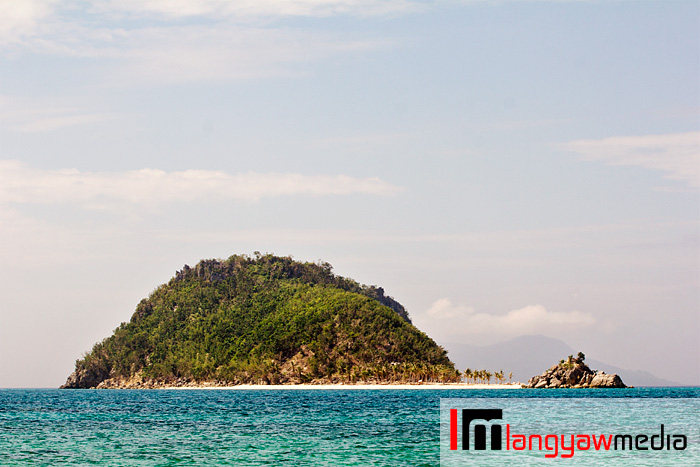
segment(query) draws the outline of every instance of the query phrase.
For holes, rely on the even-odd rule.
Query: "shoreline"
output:
[[[256,385],[246,384],[231,386],[215,386],[211,385],[189,386],[167,386],[156,388],[163,390],[170,390],[174,389],[181,390],[441,390],[452,390],[511,389],[522,389],[521,383],[501,384],[476,384],[454,383],[421,383],[419,384],[293,384],[271,385]]]

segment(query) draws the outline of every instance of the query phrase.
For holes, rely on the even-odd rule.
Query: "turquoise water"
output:
[[[687,434],[689,445],[682,458],[663,451],[652,459],[636,454],[632,459],[612,452],[606,457],[577,455],[570,459],[517,458],[521,465],[647,465],[685,465],[700,465],[700,388],[639,388],[620,390],[271,390],[241,391],[213,390],[0,390],[0,466],[46,465],[155,466],[195,465],[200,466],[230,465],[241,466],[285,465],[306,466],[439,466],[441,451],[440,398],[457,398],[498,403],[506,408],[529,406],[548,421],[546,429],[556,431],[584,423],[580,417],[565,417],[554,411],[546,418],[551,402],[558,401],[587,410],[588,421],[609,420],[611,414],[618,413],[621,402],[648,409],[634,412],[631,416],[614,417],[619,429],[634,430],[657,425],[653,415],[675,414],[666,423]],[[489,465],[510,465],[511,460],[493,457]]]

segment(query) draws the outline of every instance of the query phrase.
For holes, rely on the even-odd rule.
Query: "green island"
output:
[[[95,344],[92,350],[76,361],[75,370],[61,388],[148,388],[188,385],[293,384],[459,382],[462,377],[447,356],[446,351],[413,325],[404,307],[378,287],[361,285],[353,280],[335,275],[327,262],[310,263],[256,252],[253,256],[235,255],[225,260],[203,260],[193,267],[186,266],[165,284],[158,287],[139,303],[129,322],[121,324],[111,336]]]

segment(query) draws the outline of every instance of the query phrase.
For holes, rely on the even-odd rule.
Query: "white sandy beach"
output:
[[[453,383],[421,383],[417,384],[315,384],[261,385],[212,386],[190,386],[164,387],[161,389],[206,389],[229,390],[435,390],[448,389],[452,390],[473,389],[521,389],[520,383],[504,384],[475,384]]]

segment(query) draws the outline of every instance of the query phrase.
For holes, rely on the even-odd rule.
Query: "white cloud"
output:
[[[576,140],[564,144],[561,148],[580,154],[585,160],[600,161],[613,166],[636,166],[665,172],[667,179],[682,181],[695,188],[700,188],[700,132],[681,133],[658,135],[613,137],[597,140]]]
[[[81,126],[116,118],[117,115],[106,112],[87,111],[82,103],[70,102],[71,106],[64,102],[39,98],[24,98],[0,95],[0,125],[12,131],[34,133],[52,131],[74,126]]]
[[[425,7],[423,2],[407,0],[241,0],[234,1],[225,0],[112,0],[104,4],[100,5],[99,8],[127,14],[153,14],[177,18],[195,16],[233,16],[237,17],[284,16],[318,16],[322,17],[347,14],[363,16],[392,14],[416,11]]]
[[[428,2],[423,0],[234,0],[110,0],[96,5],[100,9],[124,14],[155,15],[177,18],[196,16],[229,16],[247,18],[289,16],[324,17],[341,15],[374,16],[404,14],[422,11],[440,4],[440,2]],[[443,4],[473,4],[486,3],[493,0],[452,0]],[[553,1],[582,1],[580,0],[549,0]]]
[[[79,114],[77,115],[68,115],[44,118],[38,119],[15,127],[14,129],[24,132],[38,132],[53,131],[67,127],[84,125],[102,121],[111,118],[107,115],[103,114]]]
[[[476,312],[473,308],[462,305],[454,305],[449,298],[443,298],[434,302],[423,316],[417,318],[418,326],[436,339],[446,341],[453,341],[468,338],[472,341],[476,338],[487,336],[489,340],[510,338],[522,335],[535,334],[555,335],[560,332],[590,326],[596,323],[595,318],[589,313],[577,311],[549,311],[540,305],[532,305],[511,311],[502,315],[497,315]]]
[[[35,33],[40,23],[51,15],[56,0],[4,0],[0,2],[0,44],[19,40],[23,37]]]
[[[122,51],[114,50],[113,55],[120,61],[115,63],[119,71],[114,72],[118,80],[138,82],[154,80],[158,82],[189,82],[201,80],[244,79],[296,74],[293,64],[313,62],[333,55],[378,48],[386,45],[381,41],[340,39],[328,34],[310,33],[296,30],[241,27],[225,27],[188,26],[167,28],[151,28],[127,32],[117,46]]]
[[[362,194],[379,195],[392,195],[399,192],[400,188],[376,178],[355,178],[343,175],[325,175],[311,176],[289,173],[260,173],[228,174],[220,171],[192,170],[173,172],[151,169],[145,169],[116,173],[94,172],[83,172],[73,169],[43,171],[30,168],[17,161],[0,161],[0,203],[74,203],[87,208],[107,208],[122,202],[139,205],[154,205],[171,202],[185,202],[206,199],[231,200],[256,200],[267,197],[298,195],[316,196]]]
[[[76,58],[91,58],[100,62],[96,75],[111,84],[141,84],[240,79],[294,75],[300,72],[291,65],[310,63],[335,55],[382,48],[392,44],[389,40],[363,37],[346,37],[336,32],[310,32],[295,28],[264,26],[256,23],[232,21],[226,16],[204,19],[193,24],[184,20],[139,22],[115,21],[92,11],[83,16],[58,15],[45,18],[40,27],[31,29],[8,26],[4,42],[0,36],[0,51],[10,56],[34,54]],[[97,27],[85,18],[94,17],[94,22],[101,25]]]
[[[291,17],[325,17],[342,15],[369,16],[406,13],[423,9],[425,2],[406,0],[225,0],[116,0],[100,1],[88,0],[77,3],[64,0],[2,0],[0,4],[0,52],[12,55],[31,53],[107,58],[142,52],[154,59],[167,43],[180,46],[186,44],[180,63],[194,59],[193,66],[200,66],[207,57],[231,59],[224,51],[241,43],[245,47],[235,48],[235,53],[247,53],[249,60],[262,52],[255,44],[249,48],[251,35],[270,36],[264,43],[273,40],[281,55],[287,54],[300,40],[295,32],[270,25],[276,20]],[[316,37],[304,43],[304,49],[313,51],[328,44],[327,38]],[[292,61],[299,54],[293,54],[287,61]],[[175,55],[169,54],[170,60],[176,60]],[[206,61],[209,67],[216,62]],[[153,37],[157,40],[153,45],[150,41]],[[282,35],[285,40],[275,40]]]

